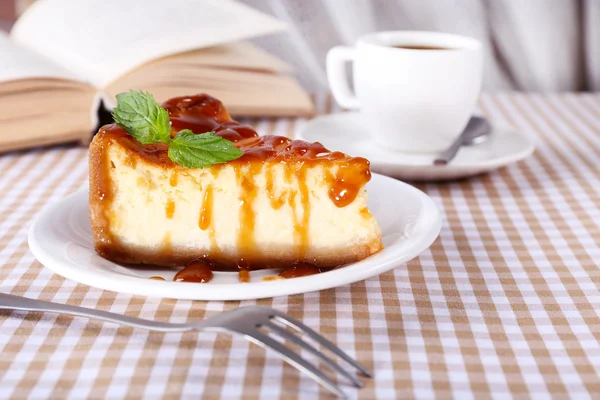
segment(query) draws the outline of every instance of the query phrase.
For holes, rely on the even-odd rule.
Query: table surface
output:
[[[588,398],[600,396],[600,95],[544,95],[507,94],[483,95],[479,105],[492,121],[507,122],[537,141],[537,151],[531,158],[482,177],[442,184],[415,184],[433,198],[445,215],[440,238],[418,258],[394,270],[362,282],[319,292],[257,301],[217,302],[158,300],[98,290],[67,280],[42,267],[27,249],[26,236],[30,221],[45,205],[59,200],[86,183],[87,167],[86,149],[65,146],[0,156],[0,291],[19,295],[165,321],[196,320],[244,305],[262,304],[287,312],[324,334],[376,373],[361,391],[343,386],[351,398],[506,398]],[[163,398],[316,398],[331,398],[326,391],[275,356],[239,337],[208,333],[160,334],[90,320],[47,314],[0,311],[0,398]],[[293,136],[307,120],[251,120],[261,133]],[[316,97],[320,112],[335,111],[328,97]]]

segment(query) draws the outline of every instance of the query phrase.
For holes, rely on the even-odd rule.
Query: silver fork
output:
[[[299,336],[290,332],[285,326],[293,328],[297,333],[305,335],[355,368],[364,376],[370,378],[371,376],[367,369],[349,356],[331,342],[298,320],[272,308],[260,306],[251,306],[238,308],[195,323],[169,323],[142,319],[99,310],[38,300],[0,293],[0,309],[61,313],[97,319],[147,330],[164,332],[203,331],[224,332],[243,335],[246,339],[264,348],[270,348],[280,355],[284,360],[341,398],[348,398],[342,390],[314,365],[266,333],[274,333],[314,355],[335,371],[345,377],[356,387],[363,387],[362,383],[356,377]]]

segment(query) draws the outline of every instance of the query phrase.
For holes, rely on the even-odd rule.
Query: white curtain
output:
[[[256,43],[294,65],[301,82],[310,90],[322,90],[327,87],[324,62],[328,49],[339,44],[352,45],[362,34],[383,30],[428,30],[450,32],[476,37],[485,44],[485,66],[484,90],[564,91],[600,90],[600,0],[241,0],[247,4],[288,22],[291,29],[287,33],[257,39]]]

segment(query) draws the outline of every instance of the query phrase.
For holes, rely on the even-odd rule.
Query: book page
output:
[[[8,36],[0,31],[0,82],[33,78],[51,78],[73,80],[80,80],[77,75],[62,67],[54,63],[45,57],[25,48],[19,46],[12,42]]]
[[[310,97],[293,78],[286,75],[250,70],[219,68],[186,63],[176,63],[170,64],[152,63],[131,73],[109,85],[105,90],[109,97],[105,99],[108,107],[114,107],[116,94],[130,90],[143,90],[151,92],[156,100],[161,102],[173,97],[182,96],[197,93],[207,93],[221,100],[232,115],[241,116],[259,115],[266,116],[306,116],[314,114],[314,110]]]
[[[292,67],[281,59],[268,53],[249,42],[243,41],[239,42],[231,43],[181,53],[154,60],[138,68],[145,69],[146,65],[160,63],[166,66],[172,64],[184,63],[197,66],[235,69],[267,71],[277,73],[287,73],[292,72]],[[119,79],[123,79],[122,75]]]
[[[11,35],[19,44],[26,46],[85,77],[93,84],[101,88],[135,67],[154,59],[176,53],[230,42],[280,31],[285,27],[282,22],[242,4],[228,0],[40,0],[30,7],[14,26]]]

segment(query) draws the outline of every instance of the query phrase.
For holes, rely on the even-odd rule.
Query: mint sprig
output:
[[[240,157],[244,154],[229,141],[218,136],[213,132],[195,133],[188,129],[181,130],[171,139],[171,129],[168,111],[160,106],[150,93],[131,91],[127,93],[121,93],[117,95],[117,106],[112,112],[113,119],[133,137],[143,144],[164,143],[169,146],[168,155],[171,160],[180,165],[189,168],[198,168],[209,167],[215,164],[227,162]]]

